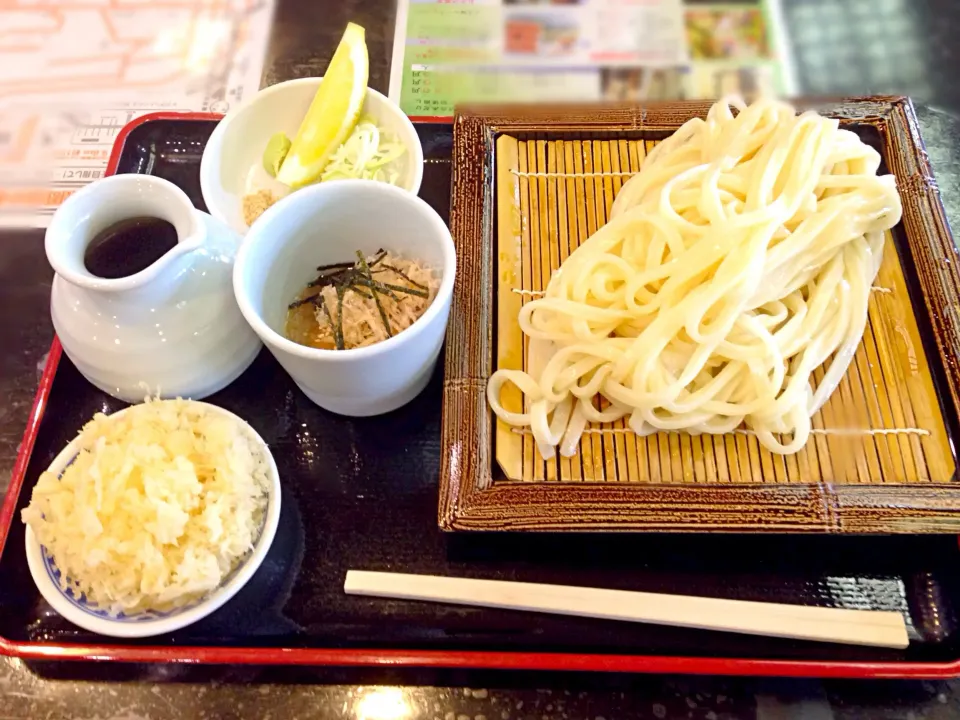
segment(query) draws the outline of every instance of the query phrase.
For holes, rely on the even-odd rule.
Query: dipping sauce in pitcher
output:
[[[124,278],[144,270],[178,244],[177,230],[171,222],[156,217],[142,216],[124,219],[109,226],[97,234],[89,243],[84,254],[84,265],[91,274],[104,279]]]

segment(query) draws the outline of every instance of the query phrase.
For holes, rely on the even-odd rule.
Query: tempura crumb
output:
[[[244,196],[242,200],[242,209],[245,222],[249,226],[271,206],[281,199],[269,190],[262,190]]]

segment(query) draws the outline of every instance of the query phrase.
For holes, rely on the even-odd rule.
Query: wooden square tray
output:
[[[465,110],[456,118],[452,224],[462,266],[452,313],[446,380],[440,525],[447,529],[622,529],[702,531],[906,532],[955,532],[960,524],[960,491],[952,442],[958,414],[960,372],[954,362],[960,343],[956,252],[918,134],[912,107],[905,98],[871,98],[818,107],[820,113],[834,116],[882,153],[886,171],[896,174],[904,206],[904,222],[888,235],[883,264],[871,295],[868,326],[853,363],[837,391],[813,419],[813,437],[798,454],[786,457],[770,453],[746,432],[713,436],[663,432],[640,439],[622,421],[588,427],[575,456],[541,459],[530,436],[493,418],[485,398],[486,381],[496,368],[526,368],[528,348],[516,320],[520,307],[538,294],[567,255],[604,223],[621,184],[640,168],[645,153],[689,118],[706,114],[708,103],[680,103],[636,109]],[[519,390],[504,388],[503,402],[522,411]]]

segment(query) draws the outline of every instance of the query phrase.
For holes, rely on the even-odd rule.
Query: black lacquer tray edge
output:
[[[195,646],[137,646],[20,642],[0,637],[0,654],[31,660],[108,660],[126,662],[165,662],[339,666],[428,667],[513,670],[548,670],[819,677],[894,678],[946,678],[960,675],[960,659],[944,662],[880,662],[767,660],[744,658],[706,658],[642,655],[517,652],[336,648],[260,648]],[[54,339],[40,381],[5,499],[0,509],[0,556],[10,532],[14,513],[43,415],[49,400],[62,352],[59,341]],[[106,174],[115,172],[129,133],[143,123],[168,120],[217,121],[220,115],[205,113],[156,113],[135,119],[118,133]]]

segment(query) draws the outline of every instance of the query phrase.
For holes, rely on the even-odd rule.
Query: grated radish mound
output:
[[[88,600],[113,614],[168,610],[182,606],[214,590],[252,549],[259,535],[267,505],[269,484],[267,460],[246,427],[195,402],[179,400],[150,400],[117,417],[98,414],[82,429],[80,454],[60,477],[44,471],[35,486],[30,504],[21,514],[61,571],[61,587],[85,595]]]

